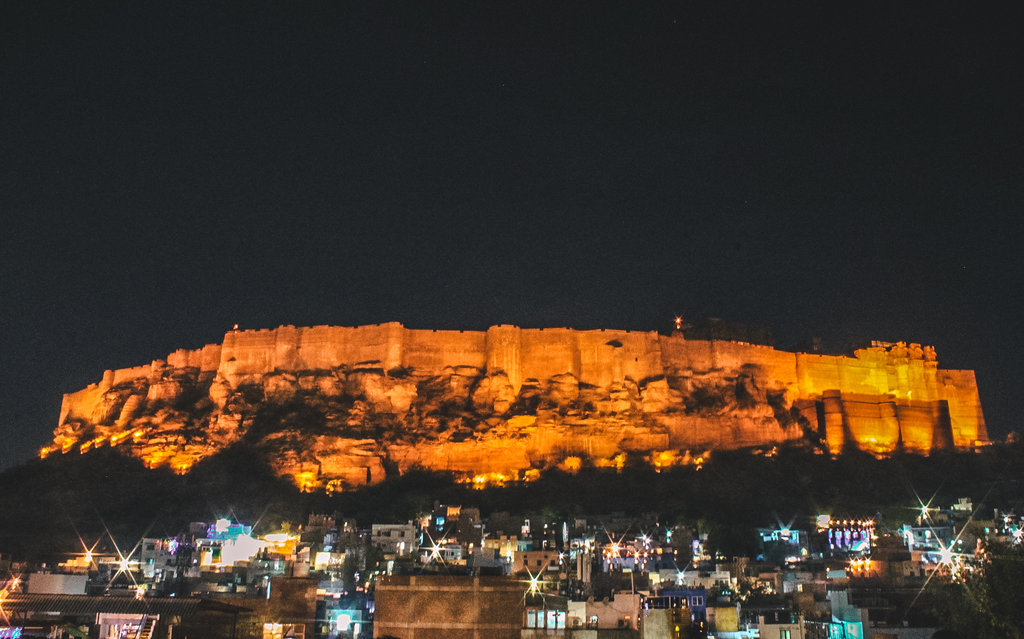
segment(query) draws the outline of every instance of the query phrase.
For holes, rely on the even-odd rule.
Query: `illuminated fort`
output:
[[[168,465],[183,473],[200,460],[243,438],[273,451],[275,468],[304,488],[337,488],[379,481],[386,473],[420,467],[486,477],[515,477],[550,466],[619,465],[631,455],[658,466],[689,462],[707,451],[773,445],[796,439],[818,440],[834,455],[853,447],[884,456],[899,449],[926,454],[937,449],[964,449],[988,442],[974,371],[939,369],[934,349],[914,344],[877,342],[848,356],[795,353],[745,342],[688,339],[679,330],[670,335],[619,330],[527,329],[502,324],[483,331],[416,330],[388,323],[356,327],[322,326],[230,331],[221,343],[172,353],[147,365],[105,372],[100,382],[64,396],[54,442],[41,453],[87,451],[98,446],[119,446],[153,466]]]

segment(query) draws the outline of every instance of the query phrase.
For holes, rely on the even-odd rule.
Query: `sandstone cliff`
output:
[[[925,453],[937,448],[967,448],[988,441],[973,372],[939,369],[933,348],[879,342],[848,357],[795,353],[739,342],[688,340],[682,335],[608,330],[526,329],[504,325],[480,332],[414,330],[392,323],[359,327],[318,327],[229,332],[222,343],[173,353],[146,366],[104,372],[102,381],[65,396],[53,442],[42,455],[114,445],[154,466],[169,465],[180,471],[240,440],[266,448],[278,471],[306,489],[336,489],[371,482],[412,467],[455,471],[471,476],[520,477],[532,470],[558,464],[619,465],[629,456],[658,465],[689,462],[707,450],[770,445],[801,438],[819,439],[833,454],[853,445],[882,456],[900,448]]]

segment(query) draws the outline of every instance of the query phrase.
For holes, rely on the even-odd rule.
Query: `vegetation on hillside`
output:
[[[923,457],[905,454],[882,460],[854,452],[833,459],[805,445],[782,446],[771,456],[741,451],[715,453],[702,467],[680,466],[657,472],[647,464],[628,464],[619,471],[584,467],[572,474],[553,468],[531,483],[474,490],[445,474],[414,471],[374,486],[335,495],[299,493],[291,483],[274,475],[261,448],[242,441],[197,464],[188,474],[179,477],[164,469],[147,470],[138,460],[105,448],[86,455],[68,454],[34,461],[0,474],[0,553],[18,558],[56,560],[82,550],[82,545],[113,537],[123,550],[143,536],[172,535],[187,529],[188,523],[225,517],[256,525],[257,534],[276,530],[283,522],[302,523],[310,513],[333,513],[357,519],[361,526],[376,522],[405,522],[438,502],[479,507],[484,516],[499,510],[547,520],[563,520],[573,516],[658,513],[663,523],[690,525],[708,532],[711,548],[728,555],[750,552],[755,527],[792,519],[794,528],[809,527],[816,513],[826,512],[838,517],[880,517],[882,528],[894,528],[915,517],[918,497],[936,504],[951,503],[960,497],[1020,511],[1024,505],[1024,445],[993,446],[981,453],[946,453]]]

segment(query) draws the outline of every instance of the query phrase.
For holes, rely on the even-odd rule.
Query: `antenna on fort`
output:
[[[239,324],[237,323],[236,322],[233,326],[232,331],[234,332],[238,332],[239,330]]]

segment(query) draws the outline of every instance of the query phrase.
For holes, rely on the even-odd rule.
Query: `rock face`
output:
[[[338,489],[382,480],[387,474],[418,467],[476,475],[521,476],[533,469],[566,464],[620,465],[626,457],[644,458],[654,464],[688,463],[707,450],[770,445],[801,438],[816,440],[835,454],[852,445],[882,456],[901,448],[923,454],[937,448],[966,448],[988,441],[973,371],[940,370],[932,348],[879,342],[848,357],[793,353],[740,342],[688,340],[682,335],[607,330],[527,329],[504,325],[482,332],[412,330],[393,323],[359,327],[295,327],[227,333],[222,344],[178,351],[149,365],[105,372],[101,381],[64,398],[53,442],[42,455],[114,445],[154,466],[168,465],[183,473],[198,461],[240,440],[266,449],[278,472],[305,489]]]

